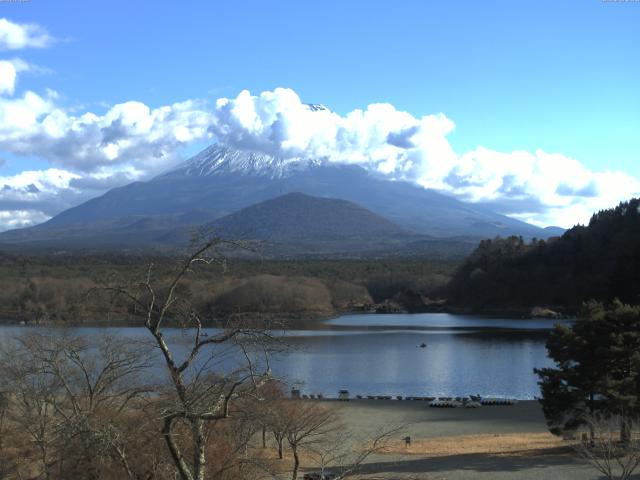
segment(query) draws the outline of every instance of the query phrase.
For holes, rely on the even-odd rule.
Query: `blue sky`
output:
[[[35,24],[51,37],[46,46],[0,50],[0,59],[20,59],[31,67],[18,74],[14,92],[4,96],[16,98],[31,90],[44,99],[48,88],[56,92],[55,106],[71,116],[91,112],[101,117],[116,104],[134,100],[155,108],[183,101],[195,101],[202,110],[212,109],[217,97],[235,98],[245,88],[255,95],[281,87],[292,89],[303,102],[322,103],[341,116],[382,101],[417,118],[442,113],[456,125],[445,135],[452,149],[459,157],[480,147],[496,152],[541,151],[574,159],[591,172],[615,171],[640,179],[640,3],[582,0],[523,2],[499,1],[420,2],[416,1],[372,2],[244,1],[190,2],[113,1],[105,2],[31,0],[27,2],[0,3],[0,17],[18,25]],[[26,170],[62,169],[76,175],[105,177],[112,174],[124,182],[127,161],[122,161],[118,170],[98,170],[50,157],[37,148],[5,146],[0,141],[0,177],[10,178]],[[460,190],[460,181],[450,191],[469,199],[494,204],[508,213],[542,224],[557,219],[571,225],[571,205],[549,201],[517,211],[513,201],[501,204],[495,196]],[[195,151],[211,140],[195,134],[186,141],[172,142],[172,162]],[[59,206],[25,222],[45,218],[58,209],[101,191],[67,193]],[[575,222],[600,203],[586,200],[575,210]],[[0,197],[0,210],[25,212],[40,208],[8,202],[4,208]],[[145,168],[135,166],[136,174],[142,178],[156,172],[145,163]],[[637,185],[628,184],[622,191],[633,194]],[[570,208],[559,216],[558,208]]]

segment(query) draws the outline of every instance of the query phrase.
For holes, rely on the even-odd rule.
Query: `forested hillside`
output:
[[[449,262],[397,259],[366,261],[353,260],[275,261],[228,259],[226,270],[214,267],[201,269],[184,284],[181,294],[189,298],[209,319],[225,318],[230,314],[265,314],[297,321],[322,318],[349,311],[374,309],[377,304],[393,303],[399,308],[419,311],[425,308],[422,298],[432,296],[446,284],[455,265]],[[156,277],[165,280],[176,268],[179,258],[166,256],[108,255],[46,255],[32,256],[4,254],[0,252],[0,321],[23,321],[29,323],[69,322],[114,323],[127,320],[129,313],[123,306],[102,295],[87,295],[92,289],[114,283],[132,284],[145,276],[149,264],[153,264]]]
[[[449,304],[468,307],[478,310],[517,307],[529,307],[540,305],[573,309],[588,299],[607,301],[617,298],[629,303],[640,303],[640,199],[633,199],[612,209],[601,211],[594,215],[587,226],[577,226],[567,231],[562,237],[526,242],[520,237],[513,237],[483,241],[475,251],[457,271],[448,288]]]

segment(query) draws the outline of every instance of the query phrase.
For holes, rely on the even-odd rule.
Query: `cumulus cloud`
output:
[[[137,101],[130,101],[112,106],[102,115],[91,112],[76,114],[57,105],[58,94],[48,89],[43,96],[30,90],[13,97],[18,73],[32,69],[31,65],[19,59],[0,60],[0,150],[19,155],[40,157],[58,166],[80,172],[87,172],[97,178],[106,171],[114,172],[127,171],[130,178],[161,171],[181,158],[175,153],[179,148],[192,142],[209,138],[211,115],[196,101],[187,101],[154,108]]]
[[[101,115],[91,112],[75,114],[57,104],[58,94],[48,89],[43,96],[30,90],[14,96],[17,76],[33,67],[20,59],[0,60],[0,151],[11,153],[15,156],[39,157],[58,167],[39,171],[26,171],[12,177],[0,177],[0,210],[5,220],[0,219],[0,229],[36,223],[107,189],[149,176],[161,171],[181,160],[178,150],[189,143],[210,138],[211,113],[203,109],[199,102],[188,101],[152,108],[140,102],[132,101],[114,105]],[[16,223],[9,222],[11,210],[16,212]]]
[[[31,226],[35,224],[41,223],[49,219],[49,216],[38,210],[0,210],[0,231],[10,230],[20,228]]]
[[[280,88],[253,96],[247,91],[243,91],[234,99],[217,99],[211,130],[220,142],[241,149],[258,150],[265,153],[286,158],[306,158],[323,159],[330,162],[361,164],[380,173],[398,178],[416,178],[421,175],[436,180],[456,157],[445,136],[454,129],[454,123],[443,114],[431,115],[417,118],[406,112],[399,111],[389,104],[382,103],[369,105],[365,110],[357,109],[343,116],[326,109],[311,108],[304,104],[293,90]]]
[[[577,160],[561,154],[552,154],[539,150],[533,153],[524,151],[505,153],[480,147],[462,155],[446,179],[447,191],[466,200],[488,204],[493,208],[520,219],[542,226],[553,224],[567,227],[580,223],[586,223],[594,211],[609,207],[640,193],[640,182],[632,176],[622,172],[602,171],[598,172],[588,169]]]
[[[139,102],[129,102],[113,106],[104,114],[85,113],[79,116],[70,114],[55,105],[55,95],[50,93],[44,98],[33,92],[26,92],[22,96],[13,98],[0,97],[0,150],[18,155],[42,157],[60,168],[23,172],[12,177],[0,177],[0,211],[5,211],[5,220],[10,211],[17,212],[17,225],[23,226],[36,223],[110,188],[145,178],[164,169],[182,159],[176,151],[183,145],[208,137],[209,114],[197,108],[195,102],[184,102],[153,109]],[[0,220],[0,229],[13,228],[14,223]]]
[[[26,71],[41,73],[49,70],[15,59],[0,59],[0,150],[18,155],[42,157],[57,166],[79,172],[87,172],[91,178],[100,178],[106,170],[121,176],[124,170],[131,178],[160,171],[179,160],[176,150],[191,142],[209,137],[210,114],[196,101],[188,101],[152,108],[140,102],[130,101],[112,106],[102,115],[91,112],[77,114],[57,104],[58,94],[50,90],[40,94],[27,90],[14,98],[18,75]],[[3,18],[0,22],[0,49],[14,50],[32,47],[46,47],[55,40],[42,28],[34,24],[18,24]]]
[[[44,98],[28,91],[23,98],[16,100],[0,100],[0,148],[16,154],[40,156],[57,165],[90,173],[106,166],[123,165],[132,165],[144,171],[159,171],[177,161],[176,149],[191,142],[207,138],[210,114],[199,108],[196,102],[188,101],[153,109],[140,102],[132,101],[113,106],[102,116],[90,112],[79,115],[73,115],[55,106],[52,98]],[[21,128],[13,128],[16,116],[20,119]]]
[[[101,194],[109,189],[137,180],[140,174],[137,170],[130,168],[119,170],[114,170],[107,168],[91,173],[69,171],[64,169],[50,168],[51,169],[25,171],[9,176],[0,176],[0,231],[34,225],[43,222],[61,211],[70,208]],[[11,212],[15,212],[15,218],[11,217]]]
[[[54,193],[59,189],[68,187],[72,179],[78,178],[78,175],[68,171],[53,168],[45,170],[24,171],[16,175],[10,176],[0,176],[0,190],[4,192],[11,191],[18,197],[25,200],[29,200],[29,195],[42,192],[49,192]]]
[[[58,105],[55,91],[42,95],[29,91],[14,96],[16,82],[12,80],[0,81],[0,150],[18,155],[35,156],[48,160],[55,168],[0,179],[0,212],[16,211],[18,224],[34,223],[80,201],[118,185],[145,178],[180,161],[180,148],[194,141],[216,141],[238,149],[258,151],[286,159],[309,159],[361,165],[375,174],[396,180],[405,180],[472,202],[488,205],[494,210],[543,226],[554,224],[567,227],[579,222],[586,222],[593,212],[640,193],[640,181],[622,172],[590,170],[577,160],[558,153],[518,151],[502,152],[480,147],[458,155],[447,138],[455,128],[454,122],[442,113],[417,117],[386,103],[373,104],[342,115],[321,106],[305,104],[293,90],[281,88],[255,95],[245,90],[234,98],[220,98],[211,107],[194,100],[153,108],[134,100],[112,106],[104,113],[74,113]],[[18,74],[21,67],[14,61],[10,64]],[[10,225],[7,219],[0,227]]]
[[[106,113],[100,115],[90,112],[76,115],[56,105],[57,93],[50,90],[43,96],[29,90],[19,96],[13,96],[17,74],[30,68],[28,64],[19,60],[0,60],[0,149],[14,154],[42,157],[57,165],[87,172],[94,172],[106,166],[133,165],[144,171],[159,171],[178,160],[175,153],[178,148],[195,140],[201,140],[209,136],[208,129],[211,122],[210,114],[194,101],[186,101],[156,108],[152,108],[140,102],[130,101],[112,106]]]
[[[222,98],[216,102],[211,130],[220,141],[237,148],[255,150],[282,157],[323,159],[328,162],[355,163],[391,178],[412,181],[424,187],[438,190],[468,201],[490,205],[493,209],[539,225],[557,224],[566,227],[586,222],[594,211],[611,206],[640,193],[640,181],[624,172],[589,170],[577,160],[558,153],[517,151],[501,152],[482,147],[457,155],[446,137],[455,129],[454,123],[443,114],[416,117],[389,104],[375,104],[342,116],[325,109],[308,108],[293,90],[277,89],[254,96],[245,90],[233,99]]]
[[[82,193],[70,188],[70,183],[73,179],[78,178],[78,175],[68,171],[57,169],[25,171],[11,176],[0,176],[0,230],[22,227],[42,222],[61,210],[72,206],[78,198],[83,198]]]
[[[47,31],[37,24],[22,24],[12,22],[5,18],[0,18],[0,50],[15,50],[29,48],[42,48],[50,46],[55,40]]]

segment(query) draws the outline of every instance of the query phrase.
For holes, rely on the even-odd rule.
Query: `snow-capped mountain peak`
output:
[[[321,165],[324,161],[299,158],[285,158],[252,151],[239,150],[220,144],[215,144],[208,147],[198,154],[163,176],[207,176],[232,173],[273,178],[284,178],[294,172]]]
[[[282,157],[255,151],[237,149],[221,144],[213,144],[196,155],[179,165],[174,169],[159,176],[164,177],[185,176],[196,177],[232,173],[272,178],[282,178],[287,177],[293,173],[313,167],[322,165],[327,162],[323,159],[313,159],[298,157]],[[321,104],[305,103],[304,105],[312,112],[330,111],[327,107]]]

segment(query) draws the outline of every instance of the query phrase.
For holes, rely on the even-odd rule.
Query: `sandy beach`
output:
[[[370,400],[353,400],[348,402],[324,401],[324,405],[340,410],[346,427],[361,439],[387,425],[403,425],[397,439],[393,439],[388,452],[370,457],[364,466],[362,479],[448,479],[452,480],[475,479],[593,480],[600,478],[596,471],[575,457],[570,448],[561,440],[548,433],[539,403],[532,401],[524,401],[512,406],[485,406],[476,409],[454,408],[429,408],[425,401]],[[411,436],[411,446],[407,447],[401,439],[406,436]]]

